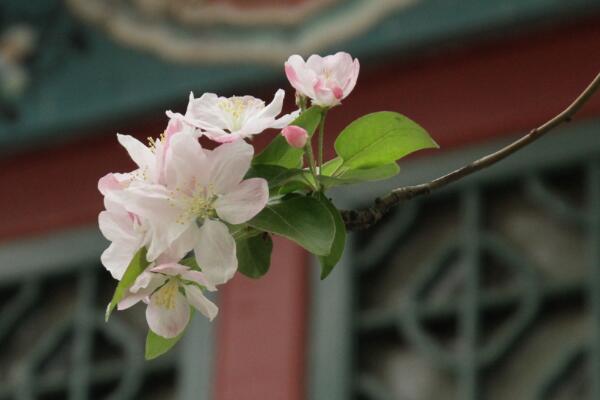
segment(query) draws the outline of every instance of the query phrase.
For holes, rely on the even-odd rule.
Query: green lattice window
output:
[[[192,325],[189,337],[196,340],[185,339],[173,353],[151,362],[144,361],[143,345],[147,329],[143,308],[114,315],[108,324],[104,322],[104,310],[114,288],[114,282],[99,264],[99,254],[106,244],[94,227],[35,240],[6,244],[0,248],[0,400],[43,399],[123,399],[178,399],[182,400],[208,398],[211,366],[211,334],[209,324],[197,318]]]
[[[331,283],[317,286],[315,316],[312,397],[316,399],[345,398],[362,400],[505,399],[600,399],[600,255],[600,123],[594,122],[567,129],[501,164],[437,195],[408,203],[382,225],[354,236],[347,259]],[[405,179],[418,181],[446,170],[485,149],[406,165]],[[341,193],[338,200],[350,207],[358,204]],[[326,317],[338,314],[333,321]]]

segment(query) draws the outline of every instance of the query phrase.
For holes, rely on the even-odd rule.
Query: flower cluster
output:
[[[247,223],[263,210],[269,201],[269,182],[261,176],[245,179],[253,160],[254,148],[244,140],[269,129],[279,129],[291,148],[306,148],[309,135],[303,126],[290,125],[307,107],[308,101],[321,109],[337,106],[353,90],[360,65],[345,52],[326,57],[312,56],[305,62],[300,56],[292,55],[285,64],[285,71],[294,89],[301,109],[281,116],[285,92],[279,88],[270,104],[251,96],[222,97],[208,92],[196,98],[191,93],[185,114],[166,112],[169,119],[166,129],[158,138],[148,138],[147,145],[131,136],[117,134],[118,141],[125,149],[138,168],[130,172],[108,174],[99,180],[98,187],[104,198],[105,209],[99,215],[99,229],[111,243],[101,256],[102,263],[114,278],[120,281],[107,313],[116,308],[122,311],[142,301],[146,304],[146,318],[151,331],[162,338],[171,339],[179,337],[189,321],[192,307],[212,320],[219,310],[206,294],[232,278],[238,269],[235,228]],[[203,136],[217,143],[213,150],[203,148],[199,140]],[[278,233],[276,229],[265,232]]]

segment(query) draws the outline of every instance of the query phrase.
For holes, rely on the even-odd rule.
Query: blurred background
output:
[[[102,316],[115,284],[98,260],[106,244],[95,223],[103,202],[96,188],[98,178],[110,171],[131,171],[133,165],[115,139],[116,131],[144,138],[161,134],[167,122],[164,110],[184,111],[189,91],[255,95],[269,101],[278,87],[287,89],[287,110],[293,109],[293,92],[284,78],[283,63],[289,55],[348,51],[362,61],[358,85],[342,106],[330,112],[327,125],[329,149],[338,131],[358,115],[381,110],[396,110],[421,123],[443,147],[402,160],[400,175],[392,181],[339,190],[331,195],[340,208],[367,206],[375,196],[399,185],[423,182],[492,151],[563,110],[600,70],[600,0],[68,0],[0,1],[0,400],[17,399],[415,400],[600,399],[600,96],[596,96],[570,123],[507,160],[434,195],[406,203],[376,228],[350,235],[345,257],[327,281],[319,282],[316,263],[292,243],[276,239],[271,271],[258,282],[239,276],[217,293],[221,313],[212,325],[196,317],[183,341],[169,354],[150,363],[142,360],[146,326],[142,308],[116,314],[105,324]],[[259,150],[277,133],[267,131],[253,142]]]

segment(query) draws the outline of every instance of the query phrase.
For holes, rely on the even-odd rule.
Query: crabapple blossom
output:
[[[237,269],[236,247],[235,241],[224,222],[235,225],[248,221],[265,207],[269,195],[267,181],[261,178],[242,179],[250,166],[253,154],[253,147],[242,140],[223,144],[211,151],[203,148],[193,135],[176,135],[171,139],[169,153],[165,167],[165,185],[136,179],[122,193],[121,200],[130,211],[148,220],[151,228],[151,237],[147,255],[149,261],[155,260],[169,248],[175,248],[178,253],[194,250],[196,260],[209,280],[215,284],[224,283],[232,277]]]
[[[324,107],[332,107],[337,105],[350,94],[356,84],[360,67],[358,59],[353,60],[350,54],[343,52],[339,52],[334,55],[322,57],[318,55],[311,55],[306,61],[299,55],[291,55],[285,64],[285,73],[290,83],[298,93],[311,99],[313,104]]]
[[[200,98],[195,98],[191,92],[185,117],[185,121],[194,126],[201,129],[206,136],[215,141],[222,143],[227,143],[243,138],[248,138],[270,128],[281,129],[287,125],[298,115],[299,111],[276,118],[282,110],[285,93],[281,88],[276,93],[272,102],[266,106],[263,100],[250,96],[220,97],[212,93],[204,93]]]
[[[134,173],[138,179],[142,179],[150,182],[163,184],[165,181],[165,166],[169,152],[170,143],[172,138],[175,134],[183,134],[198,137],[201,133],[197,131],[194,127],[186,123],[182,115],[167,111],[167,115],[171,118],[165,130],[158,139],[148,138],[149,145],[147,146],[133,137],[128,135],[117,134],[118,141],[127,151],[129,155],[139,168]]]
[[[285,138],[288,144],[293,147],[298,148],[303,148],[306,144],[308,137],[307,131],[303,128],[298,126],[291,125],[284,128],[281,133]]]
[[[148,221],[128,209],[126,202],[120,201],[122,191],[134,181],[140,179],[155,183],[165,182],[164,168],[171,138],[176,134],[181,134],[197,136],[196,129],[186,123],[181,116],[173,114],[170,119],[165,131],[158,140],[149,139],[150,146],[146,146],[133,137],[125,135],[117,135],[119,141],[127,151],[139,168],[131,173],[120,174],[116,173],[110,173],[101,178],[98,183],[98,189],[104,197],[105,210],[100,213],[98,218],[100,230],[111,243],[101,256],[101,262],[116,280],[120,280],[134,254],[143,246],[148,245],[150,238]],[[180,256],[185,255],[186,249]]]
[[[104,197],[105,210],[100,213],[98,219],[100,230],[106,239],[110,240],[112,244],[101,254],[101,262],[116,280],[120,280],[135,253],[148,242],[147,224],[136,215],[127,211],[124,206],[113,200],[111,193],[125,189],[125,183],[129,178],[127,174],[108,174],[99,180],[98,187]]]
[[[217,290],[201,271],[192,270],[188,267],[172,261],[166,256],[164,261],[158,260],[157,266],[151,267],[138,276],[126,295],[117,306],[119,310],[124,310],[142,301],[147,304],[146,313],[147,322],[151,330],[158,335],[167,338],[173,338],[181,334],[187,325],[190,318],[190,305],[211,320],[215,317],[218,311],[217,306],[204,296],[203,289],[211,291]]]

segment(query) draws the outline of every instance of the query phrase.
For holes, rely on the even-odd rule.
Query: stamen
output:
[[[231,116],[233,126],[229,127],[232,130],[236,130],[240,128],[242,120],[247,109],[254,106],[264,106],[264,102],[262,100],[253,98],[248,96],[243,97],[237,96],[232,96],[234,97],[220,99],[217,104],[220,109]]]
[[[156,291],[153,295],[157,305],[165,308],[168,310],[174,309],[175,305],[175,299],[177,294],[179,290],[179,284],[177,279],[171,277],[166,284]]]

